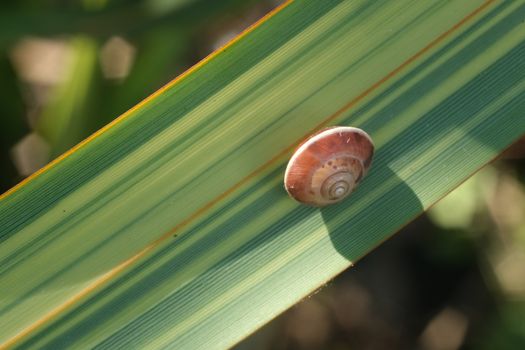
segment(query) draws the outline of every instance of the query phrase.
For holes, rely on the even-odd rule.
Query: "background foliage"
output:
[[[427,349],[485,348],[518,349],[525,343],[525,328],[522,319],[525,314],[525,167],[522,160],[523,153],[517,145],[515,151],[478,174],[431,211],[408,226],[399,234],[313,296],[296,306],[238,346],[242,348],[312,349],[357,347],[386,349],[416,347]],[[0,112],[2,124],[0,131],[1,188],[5,190],[125,111],[275,6],[277,2],[257,1],[84,0],[80,1],[19,1],[0,4]]]

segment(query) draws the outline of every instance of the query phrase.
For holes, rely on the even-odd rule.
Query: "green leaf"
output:
[[[474,173],[525,132],[525,46],[525,1],[294,1],[231,44],[155,94],[3,197],[0,210],[0,341],[23,348],[91,347],[110,348],[222,348],[232,345],[340,273]],[[308,135],[327,125],[351,125],[363,128],[375,141],[377,152],[370,173],[350,199],[323,209],[302,206],[287,197],[282,185],[284,167],[295,146]]]

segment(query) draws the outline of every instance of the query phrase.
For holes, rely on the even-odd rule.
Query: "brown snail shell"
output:
[[[351,127],[337,126],[325,129],[313,135],[301,144],[291,158],[287,166],[284,179],[285,187],[290,196],[301,203],[317,206],[323,206],[339,202],[352,192],[370,167],[374,151],[373,143],[369,135],[361,129]]]

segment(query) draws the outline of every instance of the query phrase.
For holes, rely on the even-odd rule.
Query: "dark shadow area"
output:
[[[379,151],[378,160],[372,165],[372,170],[362,185],[346,200],[336,205],[324,207],[320,209],[325,224],[329,231],[333,245],[339,253],[353,263],[381,243],[415,217],[422,213],[422,206],[418,198],[411,188],[392,171],[387,167],[386,157],[382,157]],[[389,190],[358,212],[348,217],[340,224],[336,224],[334,219],[346,211],[351,211],[353,204],[365,200],[369,192],[380,186],[385,182],[392,183]]]
[[[355,227],[361,228],[364,221],[369,222],[372,229],[377,222],[382,222],[384,213],[389,213],[393,217],[402,216],[407,218],[405,222],[393,224],[388,231],[395,231],[415,217],[422,209],[420,201],[410,188],[389,169],[389,164],[410,151],[417,149],[417,153],[423,153],[433,145],[425,140],[436,137],[436,129],[443,136],[457,129],[461,129],[485,146],[498,150],[502,147],[501,141],[493,136],[494,129],[489,127],[474,129],[463,126],[475,115],[486,108],[503,94],[525,79],[525,42],[523,42],[439,104],[378,150],[368,177],[364,179],[362,186],[346,201],[335,206],[323,208],[321,212],[330,231],[332,240],[337,250],[351,261],[361,256],[367,250],[360,247],[352,247],[352,241],[366,241],[365,235],[371,235],[379,242],[387,238],[378,235],[373,231],[348,233]],[[521,22],[525,12],[525,5],[513,13],[504,20],[431,72],[402,96],[388,105],[360,126],[374,137],[374,133],[390,120],[403,113],[421,98],[431,91],[481,53],[487,42],[495,42]],[[454,46],[459,44],[465,35],[476,29],[476,25],[429,58],[387,90],[355,112],[341,124],[352,125],[352,120],[365,113]],[[390,180],[395,182],[393,186],[378,203],[374,203],[354,217],[350,218],[341,226],[331,227],[334,217],[354,202],[359,202],[371,190]],[[488,119],[485,124],[493,124],[497,128],[497,123],[506,122],[525,122],[522,115],[525,105],[524,91],[509,103],[502,106],[494,114],[502,117]],[[446,155],[442,154],[432,161],[442,162],[448,159],[465,159],[461,149],[454,143]],[[509,4],[503,4],[486,15],[487,19],[496,15]]]
[[[19,181],[21,177],[16,169],[12,159],[12,147],[18,142],[29,132],[29,128],[24,120],[24,106],[19,87],[16,81],[16,75],[7,53],[0,48],[0,75],[1,79],[0,86],[0,113],[2,125],[0,132],[0,162],[1,166],[0,179],[0,194],[6,191],[12,186],[14,181]]]
[[[235,350],[253,350],[280,349],[299,350],[308,349],[319,350],[335,348],[339,345],[344,349],[376,349],[381,350],[428,349],[420,344],[420,336],[431,320],[445,310],[456,310],[467,317],[470,322],[465,349],[480,349],[470,344],[478,335],[473,332],[481,327],[485,319],[490,318],[495,305],[491,291],[486,284],[476,256],[477,252],[473,241],[465,241],[465,235],[456,231],[444,231],[435,225],[424,215],[409,223],[394,239],[388,240],[358,262],[356,266],[343,272],[333,281],[314,296],[291,308],[282,315],[236,346]]]

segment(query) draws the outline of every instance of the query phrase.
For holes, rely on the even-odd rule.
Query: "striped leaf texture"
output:
[[[227,46],[218,51],[0,198],[0,341],[3,347],[34,348],[144,348],[211,349],[231,346],[342,272],[486,164],[525,132],[525,1],[459,0],[335,1],[298,0],[287,2]],[[353,195],[340,204],[320,209],[299,204],[288,197],[283,187],[284,168],[295,147],[309,135],[328,125],[358,126],[371,135],[377,150],[370,172]]]

